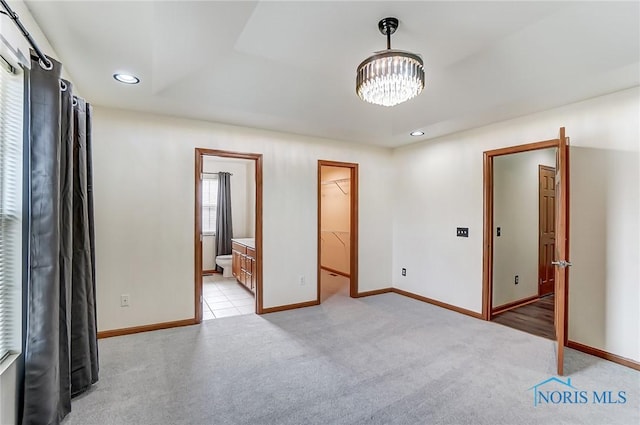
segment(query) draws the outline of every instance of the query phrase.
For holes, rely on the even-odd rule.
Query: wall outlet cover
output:
[[[469,237],[469,228],[467,227],[458,227],[456,231],[456,236],[459,237]]]

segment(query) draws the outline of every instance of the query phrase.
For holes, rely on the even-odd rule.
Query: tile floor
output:
[[[252,294],[241,286],[234,278],[225,278],[218,274],[203,276],[203,320],[209,320],[217,318],[235,316],[255,313],[255,300]],[[338,294],[349,297],[349,279],[324,270],[321,271],[321,296],[322,302],[333,296]]]
[[[255,313],[255,301],[253,295],[239,284],[235,278],[225,278],[218,274],[203,277],[203,320],[209,320],[217,318],[235,316]]]

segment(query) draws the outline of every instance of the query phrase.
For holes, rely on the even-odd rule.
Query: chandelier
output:
[[[420,94],[424,87],[425,80],[423,62],[420,56],[413,53],[391,49],[391,36],[398,27],[398,19],[389,16],[378,23],[378,27],[381,33],[387,37],[387,49],[377,52],[362,62],[357,68],[356,91],[359,97],[366,102],[384,106],[393,106],[406,101]]]

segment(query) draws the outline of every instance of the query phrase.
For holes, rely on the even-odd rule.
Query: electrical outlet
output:
[[[302,286],[304,286],[306,283],[305,277],[301,275],[300,277],[299,275],[299,284]]]
[[[458,227],[456,231],[456,236],[459,237],[469,237],[469,228]]]
[[[519,277],[520,276],[516,275],[515,276],[514,282],[516,286],[519,282]]]
[[[121,297],[121,307],[129,307],[130,303],[130,298],[129,294],[122,294]]]
[[[402,274],[402,276],[406,276],[406,268],[402,268],[401,272]]]

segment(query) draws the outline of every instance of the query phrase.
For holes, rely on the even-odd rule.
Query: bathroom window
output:
[[[205,175],[202,182],[202,230],[203,234],[215,235],[216,227],[216,207],[218,192],[218,179],[216,175]]]

